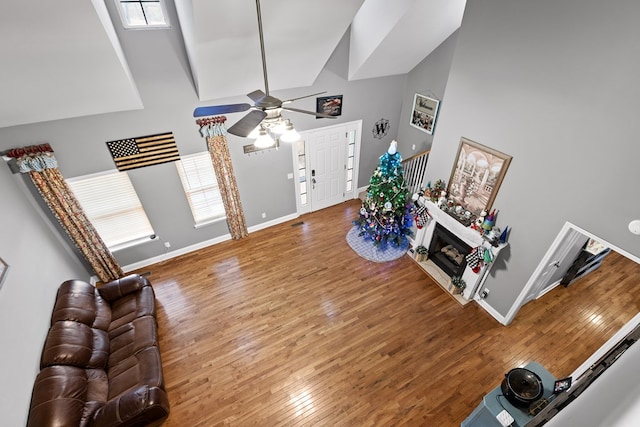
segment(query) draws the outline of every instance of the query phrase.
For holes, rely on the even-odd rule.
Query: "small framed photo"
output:
[[[555,381],[554,386],[554,394],[558,394],[559,393],[567,390],[571,387],[572,381],[572,377],[567,377],[569,378],[560,379]]]
[[[416,93],[414,96],[413,106],[410,121],[410,125],[420,130],[429,134],[433,134],[439,108],[440,101],[430,97]]]
[[[0,290],[2,287],[2,285],[7,274],[8,269],[9,267],[7,263],[1,258],[0,259]]]
[[[337,96],[318,97],[316,101],[316,112],[333,116],[340,116],[342,111],[343,95],[335,95]],[[319,119],[323,117],[315,117]]]

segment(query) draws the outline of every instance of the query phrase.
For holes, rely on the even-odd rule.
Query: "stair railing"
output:
[[[430,150],[425,151],[412,156],[402,161],[405,179],[410,194],[413,194],[426,187],[425,178],[426,168]]]

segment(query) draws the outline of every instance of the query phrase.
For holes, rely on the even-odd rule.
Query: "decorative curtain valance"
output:
[[[6,154],[7,157],[15,158],[20,173],[27,173],[33,171],[41,172],[46,169],[53,168],[57,168],[57,161],[53,154],[53,150],[49,144],[42,144],[9,150]]]
[[[6,155],[16,159],[21,173],[28,173],[33,183],[57,220],[89,264],[101,282],[105,282],[116,279],[124,275],[123,271],[87,217],[81,206],[68,186],[57,166],[57,161],[49,144],[37,145],[10,150]]]
[[[226,120],[226,116],[216,116],[197,120],[196,122],[200,127],[200,132],[202,136],[206,138],[208,149],[210,154],[224,206],[227,218],[228,225],[232,239],[239,239],[247,236],[248,232],[233,168],[226,138],[227,133],[224,124]]]

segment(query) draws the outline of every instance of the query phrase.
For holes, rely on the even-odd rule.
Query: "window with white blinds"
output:
[[[181,156],[181,160],[175,162],[185,192],[193,215],[196,227],[225,217],[225,211],[209,152],[206,151],[186,156]]]
[[[148,238],[155,233],[126,172],[110,171],[66,180],[90,220],[109,249],[144,238]]]

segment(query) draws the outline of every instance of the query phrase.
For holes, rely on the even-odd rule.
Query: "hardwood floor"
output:
[[[510,326],[504,328],[475,303],[462,307],[432,282],[408,256],[389,263],[377,264],[360,258],[346,243],[345,236],[361,204],[356,199],[252,234],[246,239],[226,242],[139,270],[149,272],[158,300],[160,345],[171,412],[165,426],[292,426],[296,425],[359,426],[407,425],[446,426],[459,425],[489,391],[498,385],[507,371],[535,359],[558,378],[569,374],[640,310],[640,286],[635,286],[640,266],[613,252],[600,269],[568,288],[560,287],[524,307]]]

